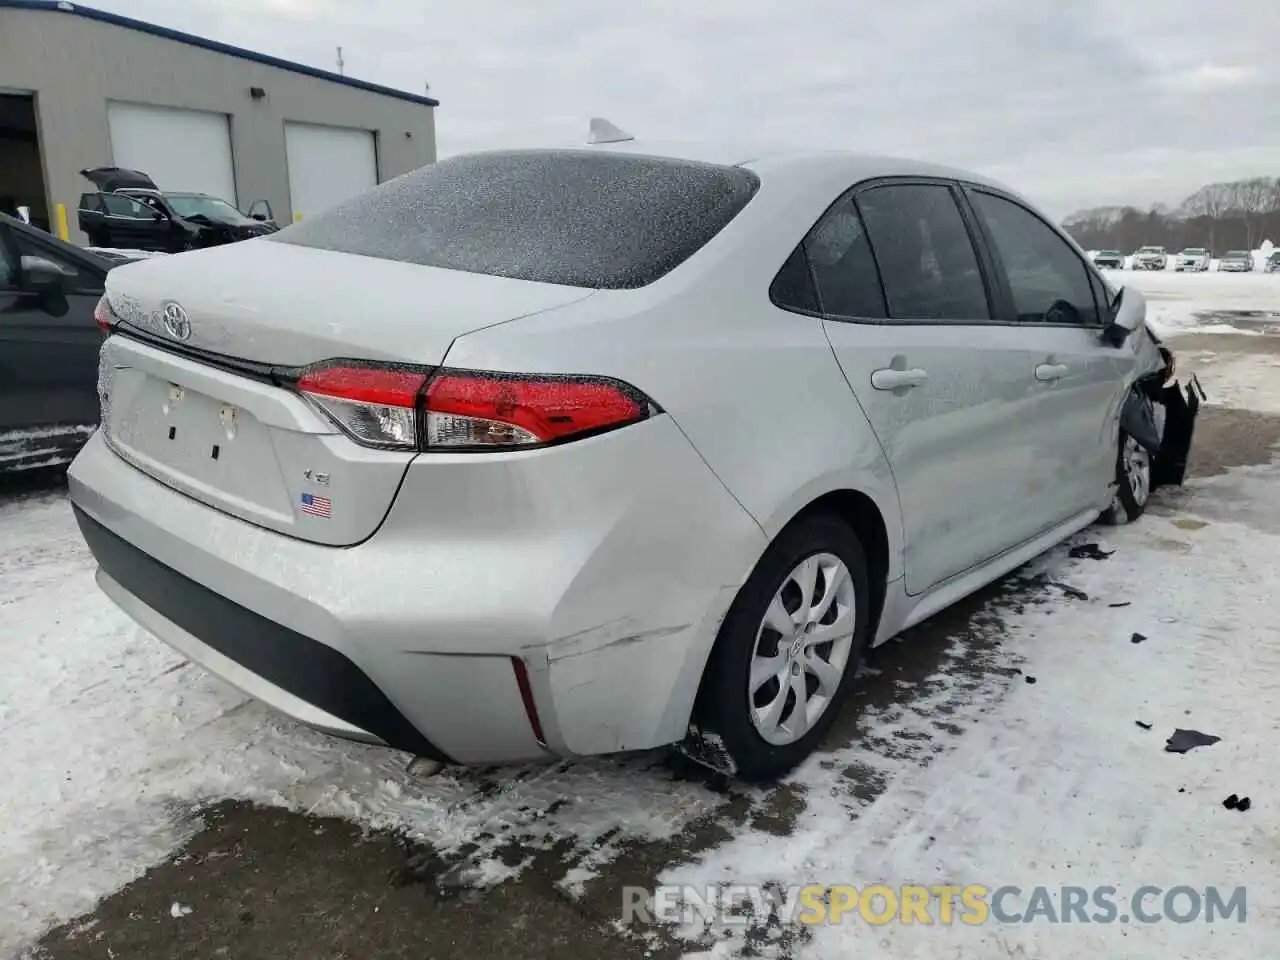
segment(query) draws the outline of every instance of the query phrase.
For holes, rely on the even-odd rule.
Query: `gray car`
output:
[[[1072,240],[1026,200],[991,180],[939,166],[841,153],[748,152],[624,141],[572,149],[505,151],[450,157],[268,237],[133,265],[110,275],[103,308],[112,329],[102,351],[103,426],[71,467],[71,497],[104,591],[135,620],[188,657],[291,716],[341,736],[390,745],[437,761],[478,764],[611,753],[676,743],[699,760],[748,779],[773,778],[801,761],[820,743],[850,691],[861,655],[1099,519],[1124,522],[1140,515],[1155,484],[1180,481],[1194,410],[1166,380],[1171,359],[1145,330],[1142,294],[1110,287]],[[1163,443],[1152,410],[1168,404]]]
[[[1220,272],[1253,272],[1255,267],[1252,252],[1244,250],[1229,251],[1220,259],[1218,268]]]

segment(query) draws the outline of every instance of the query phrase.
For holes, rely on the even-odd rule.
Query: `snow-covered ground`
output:
[[[1243,274],[1219,273],[1177,273],[1170,271],[1113,271],[1106,274],[1109,282],[1116,286],[1131,286],[1142,291],[1148,302],[1148,321],[1161,337],[1188,331],[1209,332],[1262,333],[1270,325],[1280,331],[1280,272]],[[1228,322],[1232,313],[1254,313],[1263,315],[1247,325],[1235,326]]]
[[[1280,931],[1280,751],[1280,632],[1274,572],[1280,551],[1280,467],[1273,464],[1196,482],[1134,526],[1106,532],[1106,560],[1070,559],[1064,546],[1036,564],[1061,586],[1032,590],[1040,604],[996,603],[951,645],[942,670],[905,693],[903,704],[864,713],[855,743],[805,764],[788,785],[804,802],[787,837],[740,827],[727,843],[665,877],[672,882],[917,883],[1117,886],[1123,896],[1142,884],[1248,886],[1248,923],[1088,926],[872,927],[859,920],[814,930],[809,955],[962,960],[1178,956],[1209,960],[1268,956]],[[500,771],[500,790],[480,790],[471,771],[423,779],[405,770],[403,756],[334,740],[301,728],[185,663],[118,613],[93,585],[93,565],[63,498],[47,493],[0,501],[0,711],[0,957],[22,947],[53,923],[75,916],[167,855],[183,841],[187,814],[205,801],[233,796],[402,829],[449,851],[486,835],[468,861],[476,883],[497,882],[526,866],[504,864],[497,851],[513,839],[530,848],[560,841],[576,850],[562,881],[568,891],[608,865],[630,839],[668,837],[726,804],[726,796],[661,773],[653,756]],[[1222,298],[1200,284],[1258,279],[1204,274],[1160,277],[1194,291],[1168,303],[1222,309]],[[1234,403],[1276,396],[1277,371],[1267,359],[1231,371],[1232,380],[1257,380]],[[1178,727],[1199,729],[1223,740],[1180,757],[1163,751],[1164,741]],[[847,771],[887,786],[873,802],[856,799]],[[1253,798],[1248,813],[1225,810],[1221,800],[1233,792]],[[721,957],[743,944],[739,927],[713,951]],[[1200,373],[1212,400],[1220,374],[1209,362]],[[1001,669],[1017,667],[1039,682],[1008,681]],[[971,659],[986,662],[975,682]]]
[[[1089,599],[1063,598],[1001,617],[991,628],[1003,636],[998,657],[1039,682],[989,686],[958,698],[945,676],[915,702],[870,716],[863,722],[873,741],[844,751],[832,769],[812,765],[800,778],[808,804],[792,836],[740,835],[697,865],[670,870],[665,883],[702,885],[708,882],[871,885],[938,884],[1037,887],[1114,885],[1121,905],[1142,886],[1247,887],[1246,924],[1030,924],[967,926],[871,925],[860,919],[814,928],[812,956],[892,960],[1173,957],[1232,960],[1271,954],[1280,925],[1274,906],[1280,896],[1280,752],[1280,632],[1274,570],[1280,551],[1280,470],[1271,465],[1197,483],[1185,509],[1116,531],[1103,544],[1114,556],[1064,562],[1061,550],[1039,565]],[[886,760],[876,744],[886,738],[916,739],[944,705],[961,732],[949,746]],[[841,770],[855,764],[891,784],[872,804],[861,806],[840,790]],[[1164,752],[1165,740],[1181,727],[1220,737],[1222,742],[1181,755]],[[1252,808],[1242,815],[1221,805],[1231,793],[1251,797]],[[711,956],[729,956],[733,936]]]

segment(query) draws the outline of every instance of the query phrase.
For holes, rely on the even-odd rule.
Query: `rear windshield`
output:
[[[1229,258],[1246,258],[1252,255],[1246,251],[1230,251],[1225,255]]]
[[[469,272],[589,288],[635,288],[651,283],[693,255],[737,215],[758,190],[759,179],[746,169],[646,156],[579,150],[525,150],[484,153],[451,158],[399,177],[327,211],[293,224],[267,239],[278,242]]]

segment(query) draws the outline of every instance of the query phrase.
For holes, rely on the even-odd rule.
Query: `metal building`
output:
[[[145,171],[162,190],[202,192],[218,196],[245,211],[258,199],[268,200],[281,226],[435,160],[434,100],[234,47],[61,0],[0,0],[0,211],[28,207],[32,223],[82,243],[75,214],[81,193],[95,189],[79,175],[83,168],[112,165]]]

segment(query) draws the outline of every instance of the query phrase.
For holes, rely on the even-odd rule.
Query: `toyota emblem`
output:
[[[165,329],[170,336],[181,341],[187,340],[191,333],[191,325],[185,309],[179,304],[175,302],[168,302],[163,309],[163,321]]]

